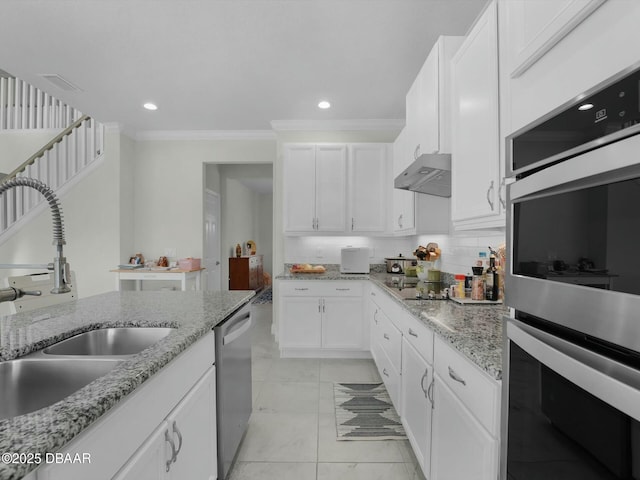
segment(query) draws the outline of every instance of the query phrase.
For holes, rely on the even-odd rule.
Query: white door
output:
[[[219,225],[220,221],[220,198],[218,193],[205,189],[204,235],[204,265],[205,289],[211,291],[216,291],[221,289],[220,239]]]
[[[362,305],[362,299],[359,297],[327,297],[322,299],[322,348],[350,349],[363,349],[363,339],[362,326],[363,322]]]
[[[382,144],[350,145],[349,154],[349,209],[351,217],[347,229],[354,232],[384,232],[386,227],[387,183],[389,178],[387,168],[387,144]]]

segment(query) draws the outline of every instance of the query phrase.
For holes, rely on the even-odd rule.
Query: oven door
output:
[[[502,479],[523,480],[541,480],[640,479],[640,371],[603,355],[550,334],[514,319],[509,319],[506,325],[508,340],[508,359],[504,372],[507,383],[503,389],[503,428],[508,431],[503,431]]]
[[[640,329],[637,322],[640,302],[640,135],[636,135],[591,151],[535,173],[512,184],[508,187],[507,236],[506,303],[511,307],[558,323],[564,326],[630,349],[640,352]]]

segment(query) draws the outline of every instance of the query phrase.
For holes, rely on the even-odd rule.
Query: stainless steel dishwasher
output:
[[[239,446],[245,433],[252,410],[251,342],[251,304],[248,303],[214,328],[216,347],[216,397],[218,480],[225,480],[233,463]]]

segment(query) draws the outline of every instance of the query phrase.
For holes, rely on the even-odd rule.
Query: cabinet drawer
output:
[[[408,314],[403,316],[402,322],[402,335],[417,351],[429,364],[433,364],[434,348],[434,335],[432,331],[418,320]]]
[[[402,415],[401,411],[400,398],[401,379],[399,371],[395,368],[387,355],[383,349],[378,350],[377,363],[378,370],[388,392],[392,402],[398,414]]]
[[[394,367],[399,373],[401,370],[401,350],[402,334],[389,319],[383,311],[379,310],[375,317],[378,321],[377,328],[377,337],[375,340],[386,354]]]
[[[493,435],[499,435],[499,401],[500,383],[491,379],[474,365],[442,340],[436,336],[435,343],[435,352],[434,369],[441,379],[453,392],[483,426]]]
[[[356,296],[362,296],[363,292],[363,286],[362,282],[354,281],[327,281],[282,281],[280,284],[280,294],[284,296],[314,296],[318,297],[339,296],[351,297]]]

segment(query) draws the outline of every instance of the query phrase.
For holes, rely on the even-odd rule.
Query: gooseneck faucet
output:
[[[0,183],[0,195],[10,189],[22,186],[33,188],[42,194],[49,204],[51,210],[53,222],[53,243],[56,247],[56,255],[52,263],[43,265],[23,264],[17,264],[13,265],[9,264],[0,265],[0,268],[45,268],[53,271],[54,277],[54,286],[50,293],[55,294],[61,294],[71,292],[71,288],[67,285],[70,281],[70,268],[63,253],[63,246],[66,244],[64,236],[64,229],[60,204],[56,195],[49,187],[39,180],[25,177],[16,177]],[[0,302],[14,300],[24,295],[40,295],[41,292],[30,292],[10,287],[0,289]]]

